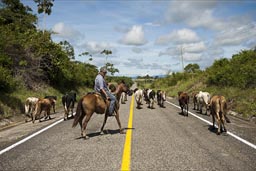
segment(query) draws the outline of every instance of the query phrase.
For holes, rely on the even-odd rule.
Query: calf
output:
[[[220,96],[216,95],[212,97],[210,101],[210,105],[209,105],[212,117],[213,124],[213,128],[215,128],[215,119],[217,119],[218,129],[217,134],[219,135],[221,132],[222,131],[226,132],[225,124],[226,120],[225,121],[225,116],[227,113],[227,104],[226,100],[224,96]]]
[[[181,108],[181,111],[183,115],[188,116],[188,109],[189,99],[189,95],[185,92],[178,92],[178,98],[179,104]],[[187,110],[186,111],[186,115],[184,114],[183,109]]]
[[[39,116],[39,122],[41,122],[41,120],[40,116],[42,111],[44,111],[45,120],[46,119],[48,118],[51,119],[50,114],[50,110],[52,105],[51,105],[52,103],[50,99],[39,99],[37,103],[36,104],[35,110],[32,115],[32,122],[34,123],[37,116]]]

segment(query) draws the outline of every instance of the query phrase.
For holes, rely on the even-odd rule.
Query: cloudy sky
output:
[[[93,64],[99,67],[103,66],[107,62],[113,63],[116,68],[120,71],[117,75],[133,76],[138,75],[155,75],[166,74],[169,72],[178,72],[182,70],[182,57],[185,66],[191,63],[197,63],[201,69],[211,66],[215,59],[228,58],[244,49],[250,49],[256,46],[256,0],[188,0],[184,1],[178,0],[92,0],[55,0],[51,15],[45,17],[46,28],[57,33],[53,35],[53,40],[57,42],[63,40],[67,40],[74,47],[75,51],[76,60]],[[31,7],[36,14],[37,12],[37,7],[33,0],[21,0],[22,3]],[[114,54],[105,56],[100,53],[104,49],[111,50]],[[89,61],[89,56],[78,56],[83,52],[91,52],[93,60]],[[43,29],[43,15],[40,13],[38,27]]]

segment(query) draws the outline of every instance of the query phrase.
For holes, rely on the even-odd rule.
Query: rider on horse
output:
[[[114,109],[116,101],[116,97],[109,91],[107,84],[105,80],[105,77],[107,73],[107,71],[106,67],[101,67],[99,72],[95,79],[95,84],[94,88],[95,92],[97,92],[99,93],[104,97],[109,100],[110,100],[110,103],[108,115],[110,116],[114,116]]]

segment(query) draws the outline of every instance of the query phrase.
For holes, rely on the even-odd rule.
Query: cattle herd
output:
[[[178,92],[178,102],[181,108],[181,112],[184,116],[188,116],[189,101],[192,97],[193,105],[193,109],[198,111],[199,113],[207,115],[207,111],[210,111],[210,115],[212,115],[212,128],[216,129],[215,128],[215,121],[216,119],[218,128],[217,132],[218,136],[221,132],[226,132],[225,122],[231,123],[227,115],[227,102],[224,96],[219,95],[215,95],[211,97],[210,93],[206,92],[198,91],[200,92],[192,93],[190,97],[189,94],[185,92]],[[44,110],[44,119],[51,119],[50,111],[52,107],[55,114],[55,105],[57,100],[57,96],[45,96],[44,98],[28,97],[25,102],[25,111],[26,117],[25,121],[27,122],[29,116],[34,124],[37,117],[41,122],[41,114]],[[155,108],[154,105],[156,102],[159,107],[165,108],[164,102],[166,101],[166,92],[161,90],[143,89],[135,88],[133,91],[135,99],[137,109],[141,109],[144,101],[148,108],[153,109]],[[64,109],[64,120],[67,120],[70,113],[70,111],[73,118],[73,110],[75,105],[76,99],[76,93],[71,92],[62,96],[62,102]],[[121,103],[124,104],[127,99],[127,95],[123,92]]]

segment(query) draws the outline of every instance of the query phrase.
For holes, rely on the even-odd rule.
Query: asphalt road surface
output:
[[[120,113],[122,127],[131,132],[130,142],[131,141],[129,161],[130,163],[128,170],[226,170],[233,170],[252,171],[256,170],[256,149],[235,138],[229,134],[216,135],[209,124],[189,114],[188,118],[180,114],[180,109],[174,106],[169,103],[165,103],[166,108],[161,108],[155,104],[155,109],[150,109],[144,104],[142,109],[131,108],[131,96],[125,104],[121,104]],[[87,129],[87,133],[90,138],[85,140],[80,137],[80,130],[79,125],[75,128],[71,127],[73,119],[66,121],[60,120],[64,112],[60,111],[54,115],[52,120],[33,124],[31,122],[19,125],[9,129],[0,131],[0,170],[73,170],[122,170],[123,156],[127,134],[119,134],[118,127],[115,117],[110,117],[107,121],[104,136],[99,133],[104,117],[103,115],[94,114],[89,123]],[[228,131],[255,145],[256,143],[256,125],[230,117],[232,123],[227,124]],[[3,151],[11,145],[46,127],[56,121],[60,122],[41,133],[6,151]],[[211,118],[191,110],[190,111],[200,117],[211,122]],[[128,120],[132,114],[132,128],[128,127]],[[176,103],[176,98],[167,100]]]

